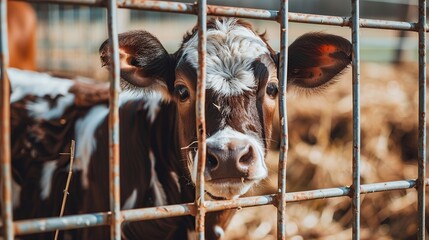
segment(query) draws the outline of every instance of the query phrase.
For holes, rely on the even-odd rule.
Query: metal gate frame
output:
[[[4,236],[5,240],[11,240],[17,235],[107,225],[111,226],[111,239],[121,240],[120,227],[122,222],[164,218],[176,216],[191,215],[196,216],[196,231],[200,240],[204,239],[204,229],[205,213],[227,209],[267,205],[271,204],[277,207],[278,217],[277,235],[278,239],[286,239],[286,203],[299,201],[346,196],[352,198],[353,219],[352,232],[352,239],[360,239],[360,194],[414,188],[418,191],[418,239],[425,239],[425,189],[429,182],[426,176],[426,35],[428,28],[426,21],[426,0],[419,0],[419,14],[418,23],[367,19],[360,18],[359,7],[360,0],[351,0],[352,12],[350,17],[343,17],[295,13],[289,12],[287,0],[281,0],[281,8],[277,11],[223,6],[207,5],[206,0],[200,0],[192,4],[161,1],[105,0],[26,0],[33,3],[40,2],[94,6],[107,8],[109,37],[113,56],[110,92],[109,118],[110,204],[110,212],[92,213],[59,217],[13,221],[11,194],[10,110],[10,87],[7,75],[8,62],[7,25],[6,10],[7,0],[0,0],[0,126],[0,149],[2,201],[1,207]],[[199,61],[196,110],[198,141],[198,170],[195,202],[157,207],[120,211],[119,160],[119,134],[118,95],[120,90],[119,83],[119,57],[116,13],[118,8],[124,8],[198,15],[198,41]],[[278,183],[278,193],[274,194],[219,201],[204,201],[204,177],[203,170],[205,165],[206,151],[205,137],[206,133],[204,106],[205,102],[206,46],[206,15],[221,16],[229,16],[276,21],[280,23],[281,39],[279,76],[280,86],[281,149],[279,158]],[[308,191],[286,193],[286,170],[288,143],[286,100],[288,41],[288,21],[294,22],[351,27],[353,50],[352,59],[353,91],[353,184],[348,187],[327,188]],[[419,104],[418,123],[419,127],[418,142],[418,179],[374,183],[360,185],[360,68],[359,37],[361,28],[391,29],[418,32],[419,50]]]

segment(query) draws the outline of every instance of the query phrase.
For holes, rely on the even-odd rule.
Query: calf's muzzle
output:
[[[228,143],[222,146],[215,143],[207,143],[207,158],[206,163],[205,176],[208,181],[221,180],[226,180],[236,178],[245,178],[243,179],[251,178],[254,171],[255,162],[259,160],[251,142],[245,139],[230,139]]]

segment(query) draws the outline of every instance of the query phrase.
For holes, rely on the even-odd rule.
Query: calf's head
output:
[[[264,161],[271,134],[272,123],[279,83],[277,76],[277,55],[267,43],[263,36],[255,33],[250,24],[233,18],[214,18],[207,23],[207,38],[206,117],[207,139],[207,158],[205,172],[205,182],[207,193],[214,198],[233,198],[245,193],[255,184],[267,176],[267,168]],[[121,79],[124,87],[140,91],[157,91],[162,93],[165,100],[170,101],[177,106],[178,146],[181,150],[193,182],[195,182],[197,160],[195,116],[196,90],[198,62],[198,29],[194,28],[190,33],[186,34],[178,51],[172,55],[167,52],[157,38],[145,31],[135,31],[119,34]],[[351,45],[346,39],[337,36],[319,33],[311,33],[302,36],[289,46],[288,84],[301,88],[318,88],[326,85],[350,63]],[[111,59],[107,41],[99,48],[103,66],[109,66]]]

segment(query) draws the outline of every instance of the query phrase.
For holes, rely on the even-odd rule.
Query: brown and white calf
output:
[[[125,91],[120,95],[121,187],[121,203],[123,209],[138,208],[190,202],[194,200],[197,152],[195,118],[196,87],[198,63],[197,58],[197,31],[195,27],[191,32],[186,34],[178,51],[172,55],[167,52],[157,38],[145,31],[134,31],[119,35],[121,63],[121,76]],[[65,214],[73,214],[104,211],[109,210],[108,165],[107,86],[100,86],[74,81],[57,79],[46,75],[12,70],[9,71],[12,87],[11,106],[12,116],[13,168],[16,182],[21,186],[20,196],[16,197],[15,214],[18,219],[58,215],[68,167],[68,157],[58,155],[68,151],[71,138],[77,142],[75,171]],[[278,91],[277,56],[262,35],[258,35],[247,22],[231,18],[215,18],[208,21],[207,42],[206,116],[207,136],[207,164],[204,172],[207,197],[214,199],[232,199],[244,194],[256,184],[267,176],[267,168],[264,160],[267,152]],[[311,33],[298,38],[289,48],[289,85],[301,88],[317,88],[325,86],[350,63],[351,47],[349,41],[337,36],[319,33]],[[185,239],[192,236],[194,225],[193,216],[171,218],[122,224],[122,232],[125,239]],[[234,211],[230,211],[207,214],[206,235],[209,240],[220,237]],[[99,227],[62,233],[76,239],[107,239],[109,234],[108,227]],[[102,66],[109,66],[110,52],[105,41],[100,50]],[[40,238],[49,237],[41,233]]]

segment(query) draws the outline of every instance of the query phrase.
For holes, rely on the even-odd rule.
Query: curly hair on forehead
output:
[[[222,24],[226,22],[230,22],[229,26],[241,26],[250,30],[257,36],[259,36],[263,42],[267,45],[268,50],[273,54],[275,53],[275,52],[268,43],[267,34],[265,30],[263,33],[258,33],[250,22],[240,19],[236,18],[220,17],[213,17],[207,20],[207,30],[213,29],[217,29],[218,27],[218,23]],[[197,34],[198,30],[198,25],[195,25],[192,30],[189,31],[184,34],[183,38],[182,43],[179,49],[176,53],[176,56],[181,54],[181,49],[183,49],[185,43],[186,43],[193,37]]]

